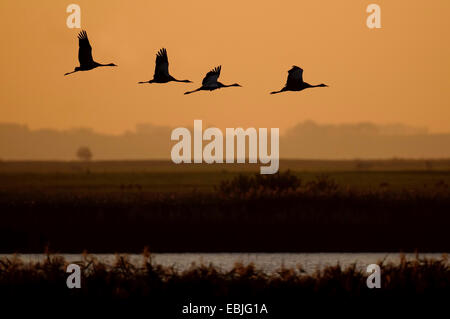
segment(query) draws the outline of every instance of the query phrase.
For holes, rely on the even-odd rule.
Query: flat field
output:
[[[51,162],[0,162],[0,251],[5,253],[16,252],[42,252],[46,247],[59,252],[80,252],[85,249],[91,252],[140,252],[146,245],[154,252],[239,251],[432,251],[439,252],[450,251],[450,244],[445,236],[450,220],[450,160],[406,160],[395,159],[374,161],[280,161],[280,176],[259,178],[259,165],[178,165],[163,161]]]

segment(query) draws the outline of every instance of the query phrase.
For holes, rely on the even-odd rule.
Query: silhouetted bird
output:
[[[308,88],[321,87],[328,87],[328,86],[324,84],[314,85],[310,85],[310,84],[303,81],[303,69],[297,66],[293,66],[288,72],[288,76],[287,81],[285,85],[280,91],[276,91],[270,92],[270,94],[274,94],[283,92],[288,91],[301,91]]]
[[[207,90],[211,91],[217,89],[225,87],[240,87],[242,86],[237,83],[236,83],[229,85],[222,84],[222,83],[217,81],[220,75],[221,70],[221,66],[219,66],[215,68],[208,72],[202,81],[202,86],[199,88],[195,90],[186,92],[183,94],[188,94],[196,92],[202,90]]]
[[[74,73],[78,71],[85,71],[104,66],[118,66],[113,63],[105,64],[101,64],[94,61],[92,55],[92,48],[89,42],[88,37],[86,31],[82,30],[78,35],[79,43],[79,48],[78,57],[80,65],[79,67],[75,67],[74,71],[63,74],[68,75]]]
[[[165,83],[173,81],[177,82],[192,83],[191,81],[187,80],[178,80],[173,77],[169,74],[169,61],[168,63],[167,49],[163,48],[159,50],[156,56],[155,67],[154,76],[153,74],[153,79],[148,81],[138,82],[138,84],[149,83]]]

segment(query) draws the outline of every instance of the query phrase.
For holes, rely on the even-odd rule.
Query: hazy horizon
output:
[[[414,127],[402,124],[394,124],[380,125],[368,122],[333,124],[322,124],[310,120],[298,123],[280,135],[280,159],[378,159],[401,158],[421,159],[426,158],[450,158],[450,133],[441,134],[431,133],[424,127]],[[93,153],[93,160],[123,160],[158,159],[169,160],[171,147],[177,142],[171,141],[170,137],[173,127],[142,123],[136,125],[134,131],[128,130],[120,134],[106,134],[98,132],[91,128],[73,128],[65,130],[45,129],[34,130],[25,125],[13,123],[0,123],[0,159],[7,160],[75,160],[77,149],[82,146],[88,146]],[[210,124],[204,124],[204,128],[214,126]]]
[[[31,2],[5,0],[0,2],[0,34],[8,49],[0,51],[0,118],[3,122],[26,123],[32,129],[49,127],[60,130],[72,127],[91,127],[106,134],[120,134],[140,121],[166,126],[191,123],[195,118],[223,127],[278,127],[282,132],[307,119],[320,123],[364,122],[387,123],[397,122],[412,126],[428,127],[431,132],[448,132],[450,128],[450,92],[448,88],[450,73],[450,41],[449,1],[437,0],[430,3],[416,0],[377,1],[381,8],[382,29],[369,29],[366,25],[368,1],[339,2],[330,0],[317,2],[293,1],[223,2],[201,1],[190,2],[142,1],[76,1],[81,8],[81,28],[87,30],[93,50],[94,59],[103,63],[115,62],[118,68],[103,68],[62,76],[77,67],[78,29],[69,29],[66,25],[68,2],[43,1]],[[167,48],[171,72],[176,78],[193,80],[193,84],[179,83],[140,85],[136,82],[152,79],[156,52],[163,47]],[[292,64],[304,68],[304,80],[312,84],[325,83],[330,87],[272,95],[268,92],[282,88]],[[224,83],[239,83],[244,87],[182,95],[185,91],[197,88],[207,71],[222,64],[220,80]]]

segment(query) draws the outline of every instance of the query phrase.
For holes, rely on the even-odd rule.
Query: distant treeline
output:
[[[426,129],[414,128],[402,125],[379,125],[368,123],[333,125],[324,125],[306,121],[288,130],[280,138],[280,158],[331,159],[382,158],[450,158],[450,134],[429,134]],[[137,125],[135,131],[128,131],[119,135],[101,134],[87,128],[73,129],[61,131],[50,129],[31,130],[25,125],[2,123],[0,127],[0,159],[7,160],[71,160],[76,159],[76,153],[79,147],[86,146],[93,152],[93,159],[170,159],[170,148],[174,144],[170,139],[172,128],[147,124]]]

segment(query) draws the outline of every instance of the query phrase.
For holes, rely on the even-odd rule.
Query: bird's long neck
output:
[[[225,84],[221,84],[223,83],[218,82],[219,86],[224,87],[239,87],[240,85],[236,83],[227,85]]]
[[[178,82],[189,83],[193,83],[189,80],[179,80],[174,78],[173,81]]]
[[[97,63],[97,66],[100,67],[113,66],[117,66],[113,63],[105,64]]]
[[[326,87],[328,86],[324,84],[312,85],[308,83],[305,83],[306,88],[311,88],[322,87]]]

